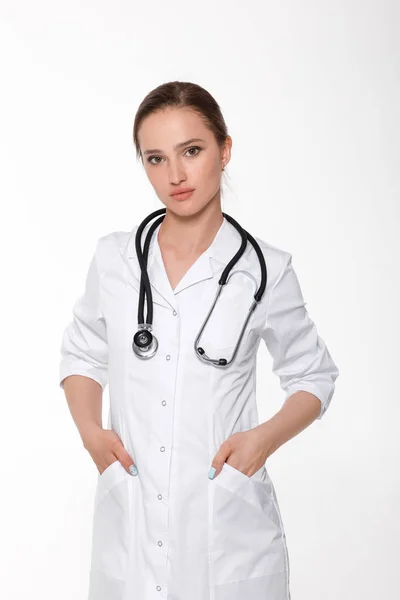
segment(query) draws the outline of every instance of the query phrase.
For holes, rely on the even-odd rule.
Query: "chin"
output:
[[[175,214],[179,216],[192,216],[200,212],[205,207],[199,206],[195,203],[191,202],[188,198],[187,200],[179,202],[173,202],[164,203],[165,207],[170,211]]]

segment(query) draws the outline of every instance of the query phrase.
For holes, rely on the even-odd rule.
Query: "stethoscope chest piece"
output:
[[[149,331],[149,329],[144,326],[138,330],[133,337],[132,348],[135,355],[142,359],[146,359],[150,358],[154,356],[158,348],[158,341],[156,337]]]

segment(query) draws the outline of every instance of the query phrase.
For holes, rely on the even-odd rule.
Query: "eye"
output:
[[[159,164],[158,162],[156,163],[151,162],[153,158],[162,158],[158,156],[153,156],[155,155],[151,156],[147,159],[149,163],[155,165],[155,164]]]
[[[191,154],[190,156],[197,156],[198,153],[202,150],[201,148],[197,146],[192,146],[194,147],[190,147],[187,151],[188,152],[191,150],[196,150],[200,151],[195,154]]]
[[[196,153],[194,154],[190,154],[190,157],[194,157],[197,156],[202,149],[202,148],[197,146],[193,146],[193,147],[188,148],[187,152],[194,150],[196,150]],[[150,156],[147,160],[150,164],[155,165],[160,164],[161,161],[153,162],[152,163],[153,159],[162,159],[162,157],[154,155]]]

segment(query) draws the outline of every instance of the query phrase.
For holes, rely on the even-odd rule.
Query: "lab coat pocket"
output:
[[[254,357],[257,351],[260,341],[258,333],[258,328],[263,320],[263,315],[261,310],[257,313],[257,309],[252,313],[244,331],[243,336],[240,341],[235,359],[233,360],[233,364],[241,364]],[[241,322],[240,327],[236,323],[231,329],[229,344],[210,343],[204,346],[210,350],[210,356],[214,358],[224,358],[229,362],[233,357],[235,349],[240,336],[242,323]],[[227,341],[229,337],[225,332],[224,338],[221,334],[217,334],[216,339],[221,338]]]
[[[126,579],[131,521],[131,501],[133,478],[117,459],[98,476],[93,523],[92,552],[92,565],[94,569],[114,578],[122,580]]]
[[[209,346],[211,350],[226,348],[234,349],[241,334],[243,327],[244,329],[241,345],[245,346],[250,332],[254,327],[254,323],[258,322],[258,318],[263,309],[258,305],[249,313],[254,301],[254,295],[258,287],[257,283],[252,274],[238,270],[231,272],[228,283],[223,286],[219,297],[215,305],[207,325],[208,330],[204,332],[204,337],[203,342],[206,348]],[[247,318],[249,319],[245,327]]]
[[[274,495],[273,485],[264,466],[250,477],[225,462],[222,469],[211,483],[213,487],[212,540],[211,557],[214,585],[218,586],[260,577],[260,587],[264,578],[286,570],[286,546],[280,517]],[[246,588],[242,586],[241,591],[246,592]]]

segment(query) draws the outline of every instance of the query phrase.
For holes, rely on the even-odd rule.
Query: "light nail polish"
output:
[[[208,474],[209,479],[213,479],[216,472],[216,468],[215,467],[211,467]]]
[[[137,468],[133,465],[132,464],[129,468],[129,470],[132,476],[134,476],[138,474],[138,472]]]

